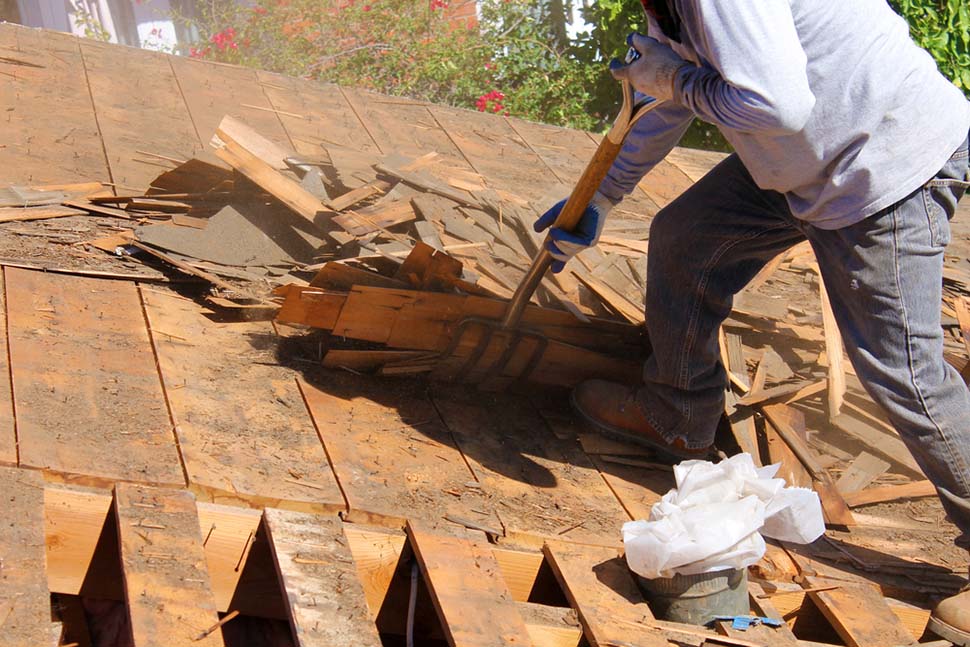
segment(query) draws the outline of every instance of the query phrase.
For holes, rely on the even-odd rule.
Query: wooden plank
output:
[[[354,522],[401,526],[406,518],[437,521],[448,515],[472,520],[485,526],[501,528],[500,524],[491,511],[492,503],[463,458],[448,430],[441,425],[422,384],[400,383],[393,386],[351,376],[333,375],[319,388],[304,381],[299,383],[309,410],[326,447],[350,508],[345,518]]]
[[[888,606],[879,589],[873,585],[866,584],[850,585],[815,577],[806,577],[804,585],[809,588],[823,588],[827,584],[843,584],[835,589],[809,591],[809,596],[839,635],[849,647],[891,647],[914,644],[915,640],[911,634]]]
[[[442,351],[447,348],[457,323],[470,316],[499,320],[507,306],[505,302],[489,298],[361,286],[355,286],[349,293],[339,320],[333,329],[334,334],[407,348]],[[639,329],[628,324],[599,319],[584,323],[564,311],[527,306],[523,315],[522,326],[537,328],[550,339],[590,349],[636,355],[638,346],[642,348]],[[317,325],[306,320],[307,325]]]
[[[78,595],[112,504],[111,497],[104,494],[85,492],[56,487],[48,487],[43,490],[48,584],[51,591],[73,595]]]
[[[0,316],[0,463],[18,464],[19,457],[18,442],[15,424],[8,349],[7,316]],[[0,313],[7,313],[4,273],[0,270]]]
[[[406,535],[398,530],[373,529],[357,524],[345,524],[343,528],[354,562],[358,570],[358,577],[364,590],[365,598],[373,618],[378,618],[400,566],[401,556],[407,541]]]
[[[582,282],[585,286],[611,309],[615,311],[630,323],[637,325],[643,325],[645,321],[643,310],[638,306],[612,288],[608,283],[598,280],[581,272],[573,271],[574,276]]]
[[[216,323],[194,302],[159,290],[141,290],[159,364],[191,489],[209,501],[265,506],[281,506],[309,512],[343,511],[345,504],[323,448],[306,411],[291,372],[271,364],[272,352],[254,349],[252,339],[272,339],[273,329],[269,322]]]
[[[212,592],[194,498],[185,490],[173,490],[120,483],[115,486],[114,510],[116,515],[126,600],[130,616],[133,643],[139,647],[220,646],[224,643],[220,631],[204,635],[207,629],[219,621],[215,599]]]
[[[851,507],[857,507],[871,504],[908,499],[937,496],[936,487],[928,480],[898,485],[869,488],[850,493],[845,496],[846,503]]]
[[[604,545],[616,545],[619,541],[618,529],[629,518],[596,469],[575,443],[561,442],[551,433],[531,403],[521,397],[508,395],[484,398],[465,389],[442,386],[434,391],[432,400],[476,476],[488,493],[503,502],[497,510],[507,535],[526,543],[538,543],[537,537],[548,537]]]
[[[358,203],[375,196],[387,193],[392,188],[392,184],[383,180],[374,180],[339,196],[337,198],[330,200],[328,204],[330,208],[336,211],[342,211]]]
[[[279,200],[289,208],[312,224],[316,223],[318,214],[326,211],[321,201],[295,181],[282,174],[251,151],[246,149],[243,144],[233,140],[229,132],[218,128],[213,142],[216,146],[215,155]]]
[[[156,162],[135,161],[144,157],[135,153],[140,150],[185,161],[202,153],[204,146],[193,124],[167,55],[81,39],[80,46],[106,154],[114,183],[125,187],[144,188],[164,170]]]
[[[273,107],[281,111],[279,118],[298,154],[316,157],[322,152],[321,145],[340,145],[363,151],[376,151],[377,147],[346,99],[338,86],[309,80],[298,79],[258,70],[257,77],[263,91]]]
[[[335,647],[348,646],[379,647],[381,641],[369,612],[363,587],[359,581],[351,552],[337,518],[267,508],[262,516],[281,584],[285,592],[290,614],[290,624],[298,647]]]
[[[846,391],[845,362],[842,338],[820,270],[818,272],[820,297],[824,328],[826,353],[828,360],[828,389],[827,398],[830,420],[840,415]]]
[[[762,625],[755,628],[755,633],[750,636],[754,640],[761,638],[765,645],[783,645],[798,646],[798,640],[787,624],[783,623],[781,627],[773,628]],[[772,599],[764,597],[764,591],[758,582],[749,581],[748,588],[752,611],[758,616],[782,620],[786,617],[772,604]],[[737,637],[745,637],[728,631],[727,635]]]
[[[85,77],[78,72],[83,66],[77,38],[5,23],[0,26],[0,49],[9,64],[2,65],[4,90],[0,95],[0,111],[4,116],[4,146],[0,148],[0,186],[11,184],[36,184],[61,182],[67,179],[106,181],[111,179]],[[41,122],[37,115],[45,115]]]
[[[797,432],[793,423],[797,416],[797,412],[786,405],[765,405],[762,409],[773,427],[784,440],[808,471],[814,481],[813,487],[819,495],[821,501],[826,523],[839,525],[850,526],[855,524],[852,514],[827,471],[819,463],[807,444]]]
[[[847,407],[845,412],[836,417],[830,422],[838,429],[862,442],[870,452],[876,454],[893,463],[904,467],[916,475],[923,476],[922,472],[909,450],[900,438],[876,427],[868,421],[863,419],[853,411],[849,411]]]
[[[151,255],[176,268],[182,272],[199,278],[227,292],[234,293],[238,291],[237,287],[232,284],[227,282],[215,275],[194,266],[160,250],[135,240],[131,240],[129,244]]]
[[[631,644],[662,647],[669,644],[661,631],[644,624],[653,620],[653,615],[643,598],[624,560],[614,550],[556,542],[546,542],[543,551],[572,607],[577,610],[586,638],[593,647],[606,647],[619,644]]]
[[[184,479],[140,301],[135,284],[5,268],[11,362],[21,464],[95,483],[118,480],[184,485]]]
[[[0,222],[14,222],[40,220],[73,216],[83,216],[88,214],[84,211],[67,207],[47,206],[49,207],[7,208],[0,208]]]
[[[193,123],[202,141],[209,141],[224,117],[229,116],[245,124],[273,143],[285,149],[290,149],[292,145],[281,123],[281,117],[271,111],[273,106],[265,96],[257,78],[257,73],[252,69],[228,65],[219,65],[183,56],[174,56],[169,58]],[[269,110],[259,110],[260,106]]]
[[[773,425],[766,421],[762,424],[767,448],[769,464],[781,463],[777,476],[785,480],[787,486],[807,487],[812,488],[813,478]]]
[[[543,346],[541,354],[528,376],[530,381],[571,386],[588,377],[608,375],[614,379],[634,379],[642,368],[636,358],[642,355],[642,344],[625,342],[638,333],[635,327],[605,320],[582,323],[567,312],[527,307],[523,317],[523,326],[538,328],[548,341],[532,337],[523,338],[518,345],[519,350],[496,376],[485,378],[486,368],[501,357],[510,338],[507,333],[494,335],[484,352],[476,351],[483,329],[479,326],[462,335],[459,323],[470,317],[499,320],[505,308],[504,302],[483,297],[354,286],[334,323],[331,308],[325,309],[325,321],[299,320],[300,307],[294,306],[292,323],[332,326],[334,335],[385,344],[392,348],[445,352],[457,334],[455,350],[435,365],[435,377],[444,380],[461,380],[478,383],[485,379],[492,390],[504,388],[524,375],[537,348]],[[474,352],[480,359],[471,370],[461,371]],[[286,299],[300,300],[299,290],[290,290]]]
[[[429,526],[409,520],[407,528],[410,541],[417,557],[447,638],[451,647],[474,647],[520,645],[527,646],[532,644],[528,631],[501,576],[498,565],[487,544],[480,540],[445,536],[434,532]]]
[[[970,300],[966,297],[954,298],[954,305],[960,330],[962,340],[967,353],[970,354]]]
[[[96,548],[112,506],[112,497],[106,494],[49,486],[44,489],[44,506],[46,534],[48,579],[51,591],[73,595],[85,594],[109,598],[111,593],[97,578],[88,578]],[[260,511],[199,502],[197,506],[201,533],[213,589],[219,611],[239,609],[248,614],[265,617],[267,609],[266,598],[271,594],[279,595],[278,581],[270,566],[267,588],[257,588],[251,577],[246,583],[253,599],[240,598],[235,595],[242,568],[261,518]],[[111,525],[107,530],[114,537],[117,530]],[[112,562],[118,558],[112,553]]]
[[[2,561],[0,572],[0,612],[2,631],[0,635],[0,646],[7,647],[50,644],[51,628],[51,603],[46,576],[44,529],[44,482],[39,472],[0,467],[0,498],[3,502],[4,516],[0,526],[0,554]]]
[[[864,451],[857,456],[842,474],[836,483],[837,488],[844,495],[857,492],[865,488],[889,469],[890,464]]]
[[[792,403],[820,393],[828,388],[828,379],[813,381],[801,381],[793,383],[780,385],[766,389],[756,388],[757,384],[752,387],[751,391],[738,400],[738,405],[750,407],[775,402]]]

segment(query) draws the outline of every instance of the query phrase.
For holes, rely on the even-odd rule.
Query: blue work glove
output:
[[[597,191],[584,212],[578,224],[571,233],[556,227],[550,229],[545,245],[554,259],[551,268],[554,273],[559,273],[570,259],[578,253],[597,244],[609,211],[613,205],[609,199]],[[534,224],[535,232],[541,232],[550,228],[561,212],[567,200],[564,199],[545,212]]]
[[[638,58],[628,55],[626,62],[614,58],[610,64],[610,71],[616,80],[628,80],[636,91],[663,101],[672,100],[674,93],[674,80],[678,71],[689,64],[668,46],[650,37],[631,32],[626,43],[638,53]]]

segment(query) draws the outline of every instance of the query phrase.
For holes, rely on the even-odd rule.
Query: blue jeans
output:
[[[647,326],[654,351],[644,368],[644,384],[638,392],[642,413],[668,441],[682,437],[690,448],[710,446],[724,407],[725,371],[720,360],[717,329],[732,310],[733,297],[775,256],[807,238],[814,250],[852,366],[876,403],[882,406],[925,474],[937,487],[947,513],[964,534],[958,543],[970,547],[970,393],[957,372],[944,361],[941,301],[944,249],[949,240],[949,222],[968,183],[968,153],[966,141],[933,180],[900,202],[853,225],[837,230],[822,230],[793,217],[782,194],[759,188],[736,155],[730,156],[655,217],[650,229],[646,302]]]

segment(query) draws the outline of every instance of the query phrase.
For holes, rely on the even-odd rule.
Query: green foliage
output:
[[[539,121],[590,128],[598,123],[588,112],[589,90],[601,69],[591,69],[551,42],[544,23],[538,21],[534,3],[527,0],[485,0],[480,7],[480,23],[447,17],[447,0],[257,0],[251,7],[240,7],[231,2],[214,2],[205,8],[202,18],[194,24],[202,37],[188,52],[190,56],[254,66],[291,75],[375,90],[379,92],[523,117]]]
[[[646,27],[638,0],[583,0],[580,11],[588,29],[569,35],[567,25],[574,0],[480,0],[477,24],[449,18],[451,8],[469,0],[254,0],[246,7],[233,0],[209,0],[198,3],[203,16],[191,25],[201,36],[188,55],[252,66],[297,76],[524,118],[554,124],[602,131],[614,117],[620,98],[618,85],[606,70],[609,59],[624,54],[626,34]],[[970,96],[970,11],[966,0],[889,0],[910,24],[914,39],[935,57],[941,70]],[[710,125],[696,124],[688,136],[693,144],[723,149],[727,147]]]
[[[109,42],[111,38],[111,34],[104,27],[98,17],[88,9],[87,4],[82,0],[72,0],[71,5],[74,16],[75,24],[82,28],[82,36],[103,42]]]
[[[970,97],[970,8],[965,0],[891,0],[892,7],[906,19],[910,26],[910,32],[915,41],[932,55],[937,63],[941,72],[949,78]]]

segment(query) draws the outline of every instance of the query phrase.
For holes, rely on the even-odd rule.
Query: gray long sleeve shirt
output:
[[[794,215],[823,229],[835,229],[852,224],[902,199],[932,178],[967,135],[970,128],[970,106],[960,91],[938,72],[933,59],[911,41],[906,23],[882,0],[672,0],[682,20],[681,43],[669,40],[652,20],[647,34],[669,45],[690,64],[675,77],[675,101],[654,111],[638,122],[599,190],[612,200],[621,199],[677,143],[694,116],[716,125],[736,151],[760,187],[784,193]]]

